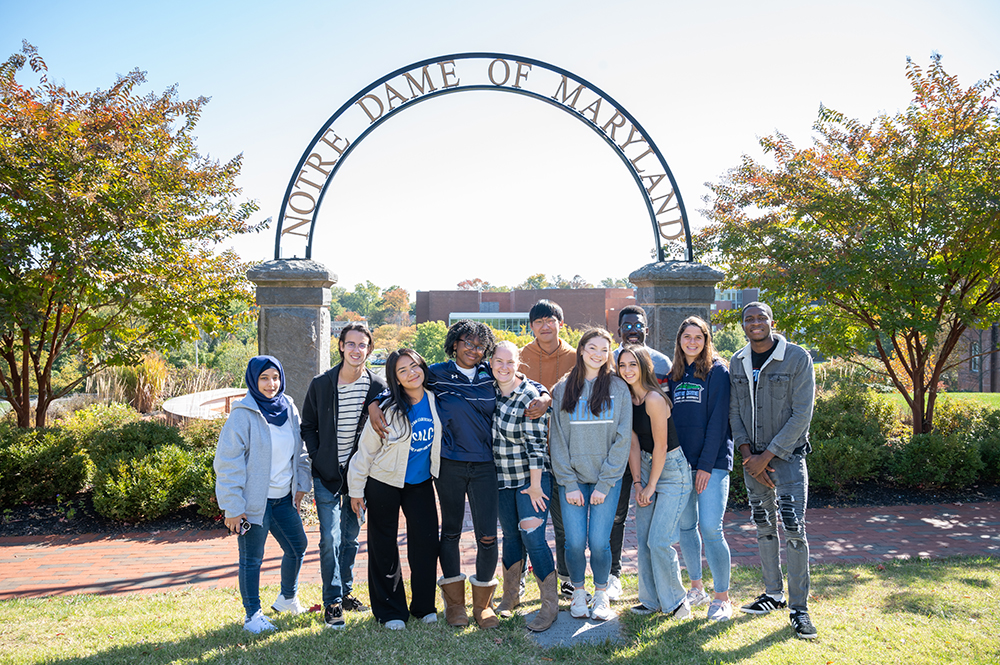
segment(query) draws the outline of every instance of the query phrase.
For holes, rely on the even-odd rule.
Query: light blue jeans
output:
[[[731,568],[731,552],[723,532],[723,520],[727,505],[730,482],[729,472],[724,469],[713,469],[705,490],[700,495],[692,489],[687,503],[681,515],[679,527],[681,552],[691,581],[702,580],[702,563],[701,552],[703,539],[706,558],[712,573],[714,589],[716,593],[729,591]],[[692,481],[697,472],[692,469]]]
[[[583,588],[586,571],[586,550],[589,545],[590,552],[590,563],[595,585],[599,589],[607,586],[611,565],[610,537],[621,489],[621,478],[606,495],[604,502],[598,505],[590,505],[590,498],[596,486],[595,484],[578,483],[578,488],[583,493],[584,505],[579,506],[567,504],[565,487],[559,486],[559,492],[565,536],[565,548],[567,565],[572,583],[576,588]]]
[[[648,608],[670,613],[683,602],[686,592],[681,579],[679,557],[672,544],[678,540],[680,518],[693,487],[691,470],[683,451],[679,446],[667,453],[663,469],[659,477],[652,503],[647,506],[637,506],[636,511],[639,590],[637,599]],[[644,487],[648,484],[652,463],[651,453],[641,452],[640,481]]]

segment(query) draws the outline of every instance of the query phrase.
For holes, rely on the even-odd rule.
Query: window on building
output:
[[[981,345],[977,342],[972,342],[970,349],[970,371],[979,373],[981,369],[982,356],[980,355],[981,351]]]

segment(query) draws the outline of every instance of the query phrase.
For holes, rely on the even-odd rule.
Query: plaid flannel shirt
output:
[[[549,469],[547,439],[549,413],[535,421],[523,416],[530,403],[542,393],[519,373],[522,383],[506,397],[498,389],[492,427],[494,460],[496,465],[499,490],[522,487],[530,482],[530,469]]]

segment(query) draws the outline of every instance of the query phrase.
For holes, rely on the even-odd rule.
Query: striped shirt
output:
[[[337,411],[337,429],[339,462],[341,466],[346,465],[353,451],[359,421],[364,403],[370,384],[370,379],[365,371],[357,380],[348,384],[338,384]]]
[[[547,413],[537,420],[528,419],[524,413],[532,401],[541,395],[536,387],[519,374],[523,382],[506,397],[497,388],[496,395],[496,406],[492,422],[493,451],[499,489],[512,489],[522,487],[530,482],[530,469],[548,469],[547,434],[549,417]]]

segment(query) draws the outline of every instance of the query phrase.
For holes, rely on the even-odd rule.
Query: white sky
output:
[[[968,86],[1000,69],[1000,3],[993,0],[804,2],[800,0],[689,2],[625,0],[616,3],[584,1],[437,2],[181,1],[167,3],[92,1],[0,0],[0,58],[19,51],[22,38],[34,44],[48,63],[50,76],[82,91],[111,87],[116,75],[137,67],[148,72],[147,93],[178,83],[181,97],[212,96],[197,131],[201,151],[223,161],[243,151],[243,194],[261,203],[260,219],[278,216],[281,198],[300,156],[315,133],[345,101],[382,75],[419,60],[457,52],[494,51],[535,58],[570,71],[609,93],[645,127],[673,170],[694,228],[701,227],[705,181],[716,181],[746,153],[758,156],[757,138],[779,129],[799,144],[807,143],[820,103],[862,120],[905,107],[911,95],[904,75],[906,55],[926,67],[932,52],[943,54],[945,69]],[[614,152],[588,128],[557,108],[515,95],[483,92],[447,96],[413,106],[379,128],[346,159],[326,196],[314,240],[313,257],[334,271],[345,288],[368,279],[383,287],[398,283],[410,291],[453,288],[460,280],[476,277],[511,286],[533,273],[580,275],[595,283],[605,277],[623,277],[650,261],[652,227],[633,179]],[[232,243],[245,260],[273,258],[273,230]]]

